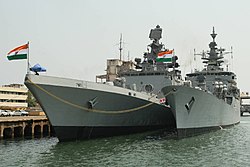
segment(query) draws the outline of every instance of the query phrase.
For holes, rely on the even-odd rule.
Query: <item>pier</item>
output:
[[[47,136],[51,134],[53,130],[46,116],[17,116],[15,117],[0,117],[0,134],[1,134],[0,138],[2,139],[11,138],[22,137],[43,136]]]
[[[242,117],[244,113],[250,113],[250,96],[248,92],[244,93],[245,92],[242,92],[240,97],[241,99],[241,103],[240,101],[241,105],[241,109],[240,107],[241,115]]]

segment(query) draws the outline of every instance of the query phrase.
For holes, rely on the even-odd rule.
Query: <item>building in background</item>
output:
[[[28,106],[27,100],[28,96],[28,90],[24,85],[20,84],[12,84],[8,85],[0,86],[0,108],[3,109],[14,109],[12,110],[19,109],[26,109]]]

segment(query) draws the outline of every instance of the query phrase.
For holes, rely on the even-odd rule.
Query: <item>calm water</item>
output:
[[[0,142],[0,166],[14,166],[32,166],[36,167],[43,166],[56,166],[60,167],[67,166],[120,166],[182,166],[198,167],[203,166],[234,166],[241,166],[243,167],[250,166],[250,116],[248,117],[242,117],[240,124],[231,128],[225,129],[194,137],[178,140],[161,137],[147,133],[142,134],[85,141],[58,143],[58,139],[54,137],[37,139],[5,140]]]

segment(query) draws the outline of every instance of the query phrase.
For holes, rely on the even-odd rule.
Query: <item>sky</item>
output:
[[[160,25],[163,30],[161,42],[164,43],[167,48],[175,50],[175,54],[179,57],[180,68],[183,76],[187,73],[191,72],[194,68],[201,69],[203,66],[200,60],[194,61],[194,48],[197,53],[208,50],[208,44],[212,40],[210,36],[213,25],[217,34],[216,40],[218,47],[222,47],[229,51],[231,46],[233,47],[233,55],[227,54],[225,58],[230,70],[236,73],[237,77],[238,87],[244,92],[250,91],[250,76],[248,72],[250,64],[250,55],[248,52],[250,36],[250,0],[244,0],[146,0],[54,0],[0,0],[0,85],[15,83],[23,83],[25,75],[27,71],[27,60],[8,61],[6,55],[11,50],[16,47],[24,44],[29,41],[30,45],[30,64],[34,65],[38,63],[47,69],[46,75],[95,81],[95,75],[105,74],[106,64],[106,60],[112,58],[119,58],[119,54],[118,45],[121,32],[124,40],[123,53],[124,60],[133,59],[137,57],[141,58],[147,47],[151,42],[148,36],[151,28],[155,28],[156,25]]]

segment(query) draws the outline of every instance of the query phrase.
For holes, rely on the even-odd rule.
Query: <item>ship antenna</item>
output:
[[[194,61],[195,65],[194,72],[197,68],[197,64],[196,57],[197,53],[196,55],[196,49],[194,47]]]
[[[215,39],[217,35],[215,32],[215,30],[213,26],[213,30],[212,34],[209,34],[212,36],[213,40],[214,43],[215,41]]]
[[[196,50],[194,48],[194,61],[196,61]]]
[[[233,70],[233,61],[234,63],[233,58],[233,47],[231,45],[231,49],[230,47],[231,51],[230,54],[231,52],[232,65],[232,72]]]
[[[120,36],[119,49],[119,54],[120,52],[119,56],[120,54],[120,59],[121,61],[122,53],[122,48],[123,50],[122,45],[122,32]]]

